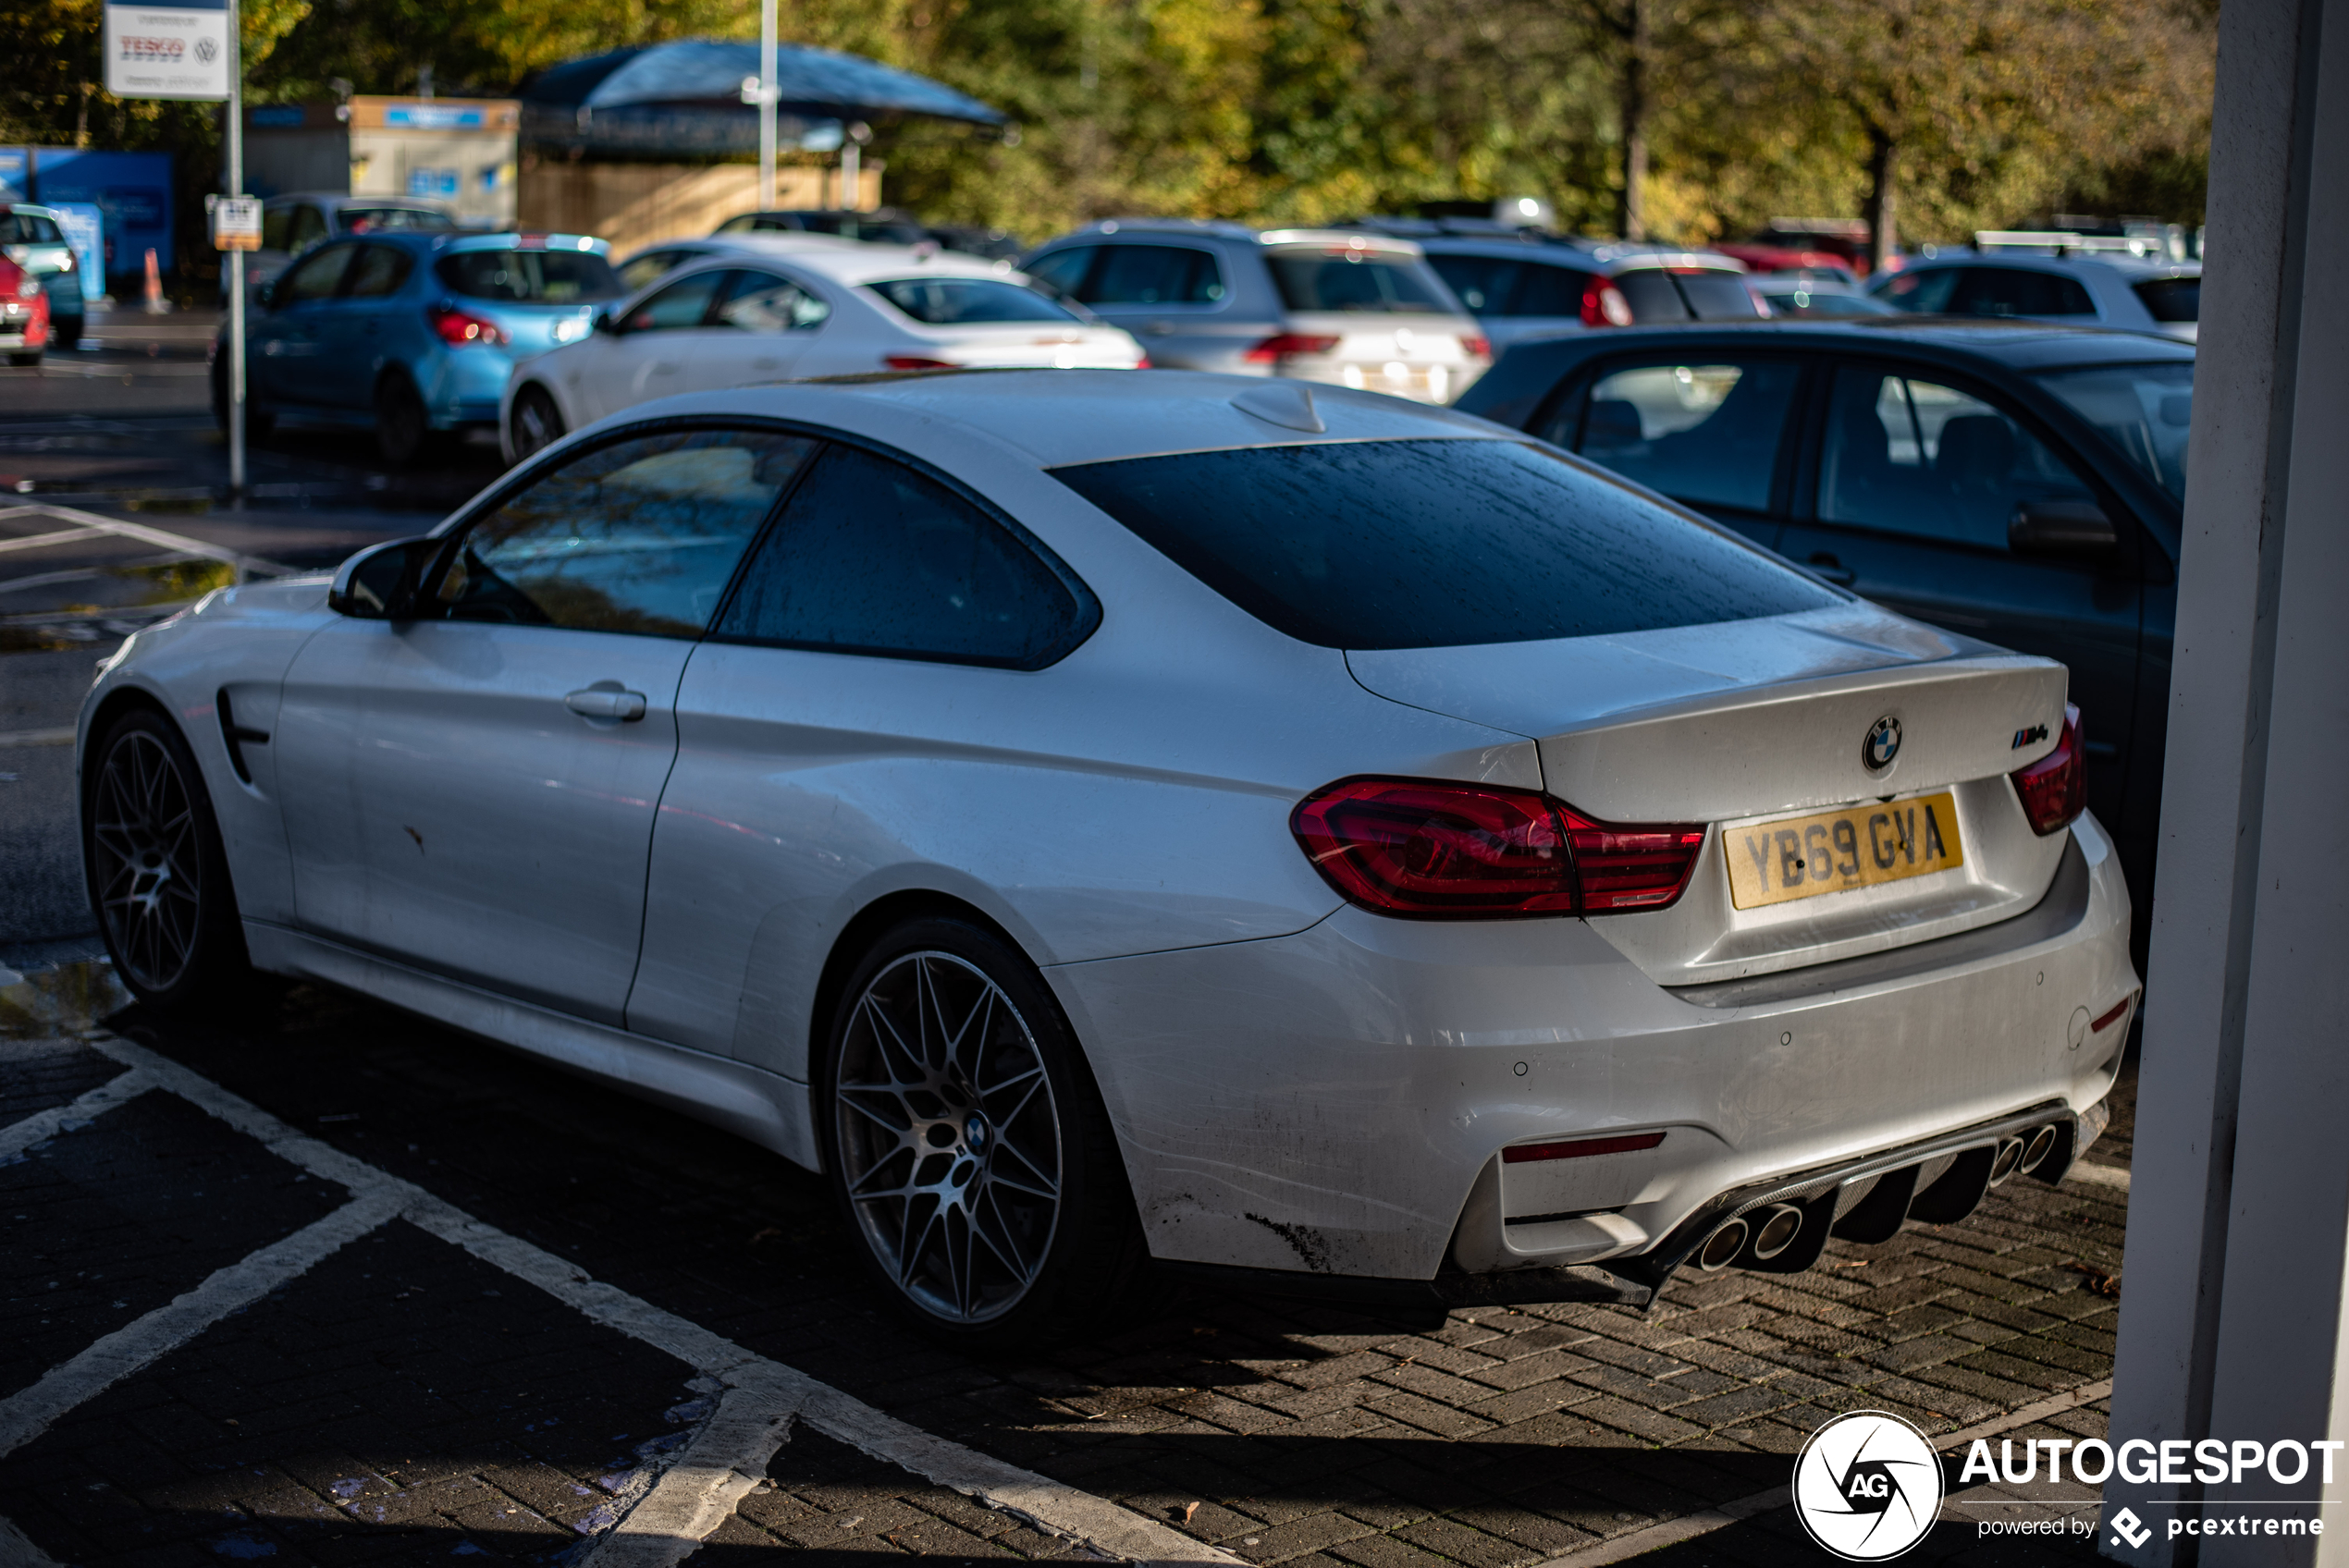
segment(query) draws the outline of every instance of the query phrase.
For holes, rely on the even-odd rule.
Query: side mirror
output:
[[[255,303],[264,311],[274,308],[277,287],[277,280],[273,278],[261,282],[255,289],[254,296]]]
[[[609,312],[605,310],[597,310],[591,320],[591,331],[596,334],[617,335],[618,327]]]
[[[338,614],[356,619],[396,620],[411,618],[421,574],[445,541],[418,536],[373,545],[350,557],[338,569],[328,594],[328,607]]]
[[[2120,543],[2115,526],[2096,504],[2080,501],[2019,502],[2010,519],[2007,535],[2011,550],[2017,555],[2073,558],[2091,557],[2112,553]]]

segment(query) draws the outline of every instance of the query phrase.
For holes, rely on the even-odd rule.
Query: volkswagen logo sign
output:
[[[1863,761],[1870,772],[1881,772],[1890,767],[1897,757],[1901,744],[1901,726],[1897,718],[1888,715],[1878,719],[1867,733],[1863,744]]]
[[[209,37],[197,39],[193,48],[200,62],[209,66],[218,54],[218,45]]]

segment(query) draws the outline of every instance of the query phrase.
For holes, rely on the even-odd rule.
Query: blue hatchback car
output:
[[[1877,316],[1709,327],[1625,328],[1518,345],[1467,391],[1456,406],[1571,449],[1777,551],[1819,577],[1912,617],[2004,647],[2063,661],[2086,738],[2088,805],[2115,838],[2134,898],[2141,967],[2151,899],[2164,753],[2194,361],[2192,347],[2149,335],[1986,321]]]
[[[414,459],[437,434],[496,428],[501,393],[513,362],[588,335],[596,307],[626,293],[599,239],[570,235],[386,232],[330,239],[311,249],[263,289],[247,323],[248,429],[258,437],[281,422],[374,431],[385,459],[399,465]],[[215,343],[213,383],[215,413],[225,421],[228,398],[226,339]]]

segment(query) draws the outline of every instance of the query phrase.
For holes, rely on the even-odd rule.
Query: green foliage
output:
[[[865,54],[947,81],[1010,113],[1020,133],[1007,141],[932,122],[878,127],[890,199],[941,219],[1002,226],[1033,238],[1119,212],[1238,217],[1302,225],[1440,200],[1546,195],[1565,227],[1603,233],[1615,224],[1624,168],[1627,67],[1636,63],[1650,172],[1642,189],[1650,232],[1690,241],[1743,234],[1774,214],[1857,214],[1867,199],[1874,140],[1894,139],[1902,238],[1941,240],[2078,208],[2199,219],[2207,152],[2213,18],[2207,0],[783,0],[783,36]],[[603,49],[690,36],[756,37],[755,0],[246,0],[247,70],[255,100],[314,101],[339,80],[365,92],[412,92],[424,67],[442,93],[509,92],[533,69]],[[0,92],[0,138],[177,149],[198,178],[216,157],[216,115],[209,106],[117,103],[95,89],[101,0],[18,0],[0,14],[0,46],[18,66]]]

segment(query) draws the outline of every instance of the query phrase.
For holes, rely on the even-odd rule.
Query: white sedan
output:
[[[741,239],[680,248],[681,260],[636,295],[598,316],[585,337],[515,366],[501,398],[500,431],[509,461],[529,456],[569,431],[652,398],[781,379],[946,368],[1140,368],[1148,361],[1134,337],[1046,293],[1009,265],[925,246],[874,245],[834,239],[814,244]]]
[[[374,547],[336,574],[223,589],[108,660],[82,711],[79,746],[91,891],[122,980],[157,1005],[204,1006],[257,969],[351,987],[699,1115],[826,1176],[879,1293],[934,1333],[972,1345],[1059,1334],[1156,1266],[1272,1287],[1421,1302],[1650,1301],[1679,1268],[1804,1270],[1833,1234],[1862,1243],[1962,1217],[2011,1176],[2058,1180],[2102,1127],[2139,987],[2128,954],[2130,901],[2109,839],[2083,809],[2085,751],[2062,667],[1916,623],[1860,600],[1579,459],[1470,417],[1371,394],[1196,373],[1006,372],[779,385],[668,399],[575,433],[420,538]]]

